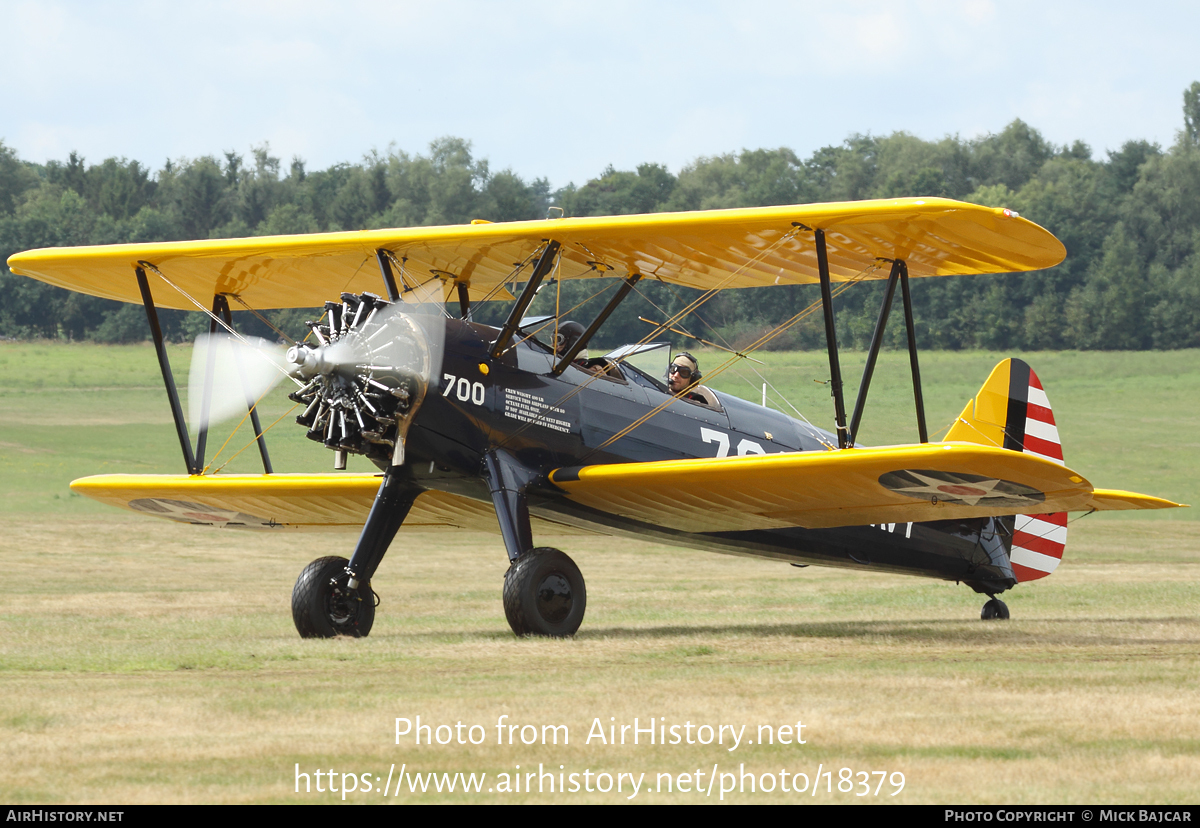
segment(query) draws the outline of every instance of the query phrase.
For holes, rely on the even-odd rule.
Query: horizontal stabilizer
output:
[[[1088,508],[1100,511],[1107,510],[1137,510],[1187,507],[1187,504],[1181,504],[1162,498],[1122,490],[1104,489],[1094,489],[1090,503]]]

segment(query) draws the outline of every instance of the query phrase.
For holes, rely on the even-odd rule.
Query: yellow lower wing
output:
[[[1178,504],[1132,493],[1096,492],[1087,480],[1068,468],[1032,455],[987,446],[942,443],[911,446],[610,465],[555,470],[549,479],[573,501],[605,512],[686,532],[714,532],[793,527],[819,528],[886,523],[919,522],[1014,514],[1039,514],[1109,508],[1167,508]]]
[[[79,479],[70,484],[73,490],[106,504],[178,522],[231,528],[358,532],[364,523],[382,478],[372,474],[274,474],[264,475],[177,476],[173,475],[101,475]],[[493,505],[446,493],[428,490],[417,499],[401,531],[464,530],[499,532]],[[563,534],[574,530],[534,518],[535,531]]]

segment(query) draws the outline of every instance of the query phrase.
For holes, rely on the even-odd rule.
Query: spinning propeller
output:
[[[403,304],[392,303],[368,293],[358,295],[343,293],[341,302],[327,302],[322,320],[308,323],[316,344],[297,344],[289,348],[256,338],[206,334],[197,338],[189,381],[189,405],[192,422],[199,423],[202,431],[243,411],[287,376],[301,386],[288,397],[306,406],[296,421],[308,429],[307,437],[336,451],[335,469],[345,469],[347,452],[363,454],[383,465],[399,466],[404,463],[404,441],[414,416],[441,367],[445,328],[441,316],[406,312]],[[212,382],[219,375],[224,382]]]

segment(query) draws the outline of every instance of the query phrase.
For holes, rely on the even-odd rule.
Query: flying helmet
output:
[[[558,326],[555,338],[555,353],[559,356],[566,354],[575,344],[584,333],[585,329],[580,323],[573,321],[567,321]],[[586,348],[576,355],[576,359],[588,359]]]
[[[691,374],[683,378],[693,383],[701,381],[702,375],[699,368],[698,360],[688,352],[684,351],[676,354],[671,363],[671,366],[678,366],[686,369]]]

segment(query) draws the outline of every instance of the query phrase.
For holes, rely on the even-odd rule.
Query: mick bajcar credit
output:
[[[1029,806],[1016,807],[986,806],[982,807],[941,809],[946,823],[1002,823],[1006,824],[1055,823],[1085,824],[1090,823],[1181,823],[1195,824],[1197,808],[1193,806],[1171,807]]]
[[[596,717],[585,727],[515,721],[506,713],[486,722],[431,721],[418,715],[395,718],[391,740],[404,750],[404,760],[379,767],[325,767],[294,765],[293,793],[332,798],[383,801],[393,798],[517,794],[574,795],[599,793],[634,801],[669,793],[724,801],[736,795],[778,794],[820,800],[897,797],[905,787],[905,774],[893,768],[855,767],[807,761],[803,751],[809,743],[810,729],[802,720],[784,723],[734,723],[675,720],[659,717],[619,721],[614,717]],[[528,757],[498,771],[467,767],[447,767],[437,762],[437,750],[486,746],[528,749]],[[637,752],[665,746],[704,753],[703,764],[672,760],[670,768],[639,764]],[[579,761],[580,745],[584,751],[605,749],[603,762]],[[772,747],[769,767],[761,760],[754,762],[753,748]],[[555,761],[554,753],[570,748],[571,762]],[[628,761],[613,762],[613,750],[628,752]]]

